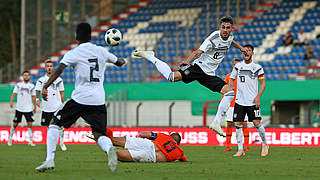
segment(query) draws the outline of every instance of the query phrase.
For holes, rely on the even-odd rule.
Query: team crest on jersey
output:
[[[237,118],[237,113],[234,113],[233,118]]]

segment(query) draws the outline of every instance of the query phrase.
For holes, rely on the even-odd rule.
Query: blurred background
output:
[[[45,74],[44,61],[50,59],[57,65],[65,53],[77,46],[74,35],[76,25],[80,22],[89,22],[93,28],[92,43],[102,46],[119,57],[127,59],[128,63],[123,67],[107,66],[105,73],[106,104],[108,111],[108,125],[129,127],[136,126],[177,126],[182,127],[203,126],[212,121],[220,95],[212,92],[195,82],[186,85],[182,83],[169,83],[160,75],[151,63],[138,59],[131,59],[131,52],[136,49],[154,50],[157,56],[171,65],[172,69],[178,69],[177,63],[187,58],[211,32],[217,29],[219,18],[226,15],[231,15],[235,19],[234,33],[236,41],[243,45],[249,43],[255,47],[254,61],[262,65],[264,69],[267,82],[267,88],[261,100],[261,112],[263,116],[263,123],[270,127],[319,127],[320,117],[320,2],[309,0],[241,0],[116,0],[3,0],[0,5],[1,14],[0,55],[0,80],[1,84],[0,107],[1,116],[0,125],[5,126],[10,125],[15,111],[9,108],[9,100],[15,83],[21,79],[20,75],[23,70],[30,70],[32,75],[31,80],[34,84],[37,79]],[[241,58],[241,54],[238,49],[231,47],[217,73],[222,79],[232,70],[231,61],[235,58]],[[123,41],[118,47],[108,47],[104,40],[105,31],[110,28],[117,28],[123,33]],[[66,95],[69,98],[73,89],[74,77],[73,70],[69,67],[64,70],[62,77],[65,83]],[[40,113],[37,112],[35,126],[40,124]],[[84,126],[81,121],[75,126]]]

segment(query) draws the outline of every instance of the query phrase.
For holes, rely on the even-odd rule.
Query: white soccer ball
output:
[[[121,34],[120,30],[113,28],[108,30],[107,30],[105,34],[105,40],[107,44],[111,46],[115,46],[119,45],[122,40],[122,32]]]

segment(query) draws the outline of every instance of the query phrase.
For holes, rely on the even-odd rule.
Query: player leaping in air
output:
[[[199,49],[195,51],[188,57],[186,61],[183,61],[178,64],[182,69],[173,72],[169,66],[169,65],[154,56],[154,51],[141,51],[137,50],[133,52],[133,57],[140,57],[144,58],[148,60],[155,65],[159,72],[169,81],[176,82],[181,80],[185,83],[189,83],[196,80],[201,84],[209,89],[214,92],[218,92],[224,95],[219,105],[217,113],[213,122],[208,126],[222,136],[226,136],[222,130],[220,125],[223,113],[227,111],[231,102],[235,95],[233,89],[224,81],[220,77],[216,76],[216,71],[218,67],[224,58],[227,52],[231,45],[237,48],[241,51],[245,51],[245,49],[235,41],[232,33],[233,27],[233,19],[230,17],[224,17],[220,19],[219,30],[213,32],[205,40],[201,45]]]

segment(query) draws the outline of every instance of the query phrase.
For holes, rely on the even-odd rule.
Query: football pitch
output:
[[[11,179],[38,180],[36,179],[55,180],[68,180],[72,179],[81,180],[118,179],[146,179],[150,180],[157,179],[253,179],[291,179],[320,179],[320,149],[316,147],[271,147],[269,157],[260,157],[260,153],[261,147],[251,147],[251,151],[247,153],[245,157],[232,157],[236,150],[235,146],[231,152],[223,152],[224,147],[206,146],[182,146],[184,150],[189,162],[157,163],[123,163],[119,162],[118,169],[113,173],[109,172],[106,162],[106,157],[100,148],[95,145],[67,145],[68,150],[63,153],[57,146],[56,158],[55,162],[56,166],[54,170],[43,173],[35,172],[34,168],[38,166],[45,158],[45,145],[38,145],[35,147],[30,147],[24,144],[14,144],[10,148],[5,144],[0,144],[0,179],[6,180]]]

